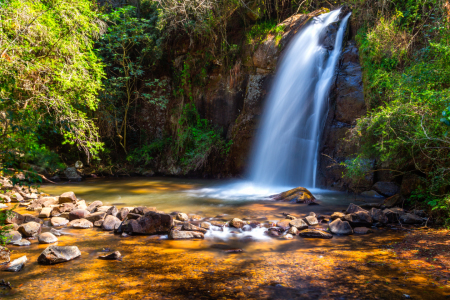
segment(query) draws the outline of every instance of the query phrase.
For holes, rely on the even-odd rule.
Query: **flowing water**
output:
[[[269,94],[253,153],[250,171],[250,178],[255,184],[270,186],[285,185],[315,187],[318,143],[328,108],[328,94],[342,46],[344,34],[349,14],[341,21],[335,41],[334,50],[327,50],[320,43],[320,37],[331,23],[338,21],[340,9],[317,17],[292,40],[282,60],[277,67],[277,71],[272,88]]]

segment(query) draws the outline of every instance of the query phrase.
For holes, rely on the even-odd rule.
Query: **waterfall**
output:
[[[319,141],[328,111],[328,97],[341,49],[347,22],[350,14],[341,20],[336,36],[332,50],[327,50],[321,43],[321,37],[330,24],[339,21],[340,10],[336,10],[329,13],[321,15],[315,18],[299,33],[295,36],[286,50],[283,58],[278,67],[266,104],[254,147],[250,167],[250,178],[255,185],[272,186],[276,185],[315,187],[318,150]]]

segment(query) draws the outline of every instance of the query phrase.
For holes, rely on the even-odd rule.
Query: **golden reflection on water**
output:
[[[29,247],[9,246],[13,251],[12,260],[26,254],[28,262],[20,273],[1,273],[0,278],[11,282],[13,290],[0,290],[0,299],[215,299],[340,299],[400,299],[404,293],[415,299],[440,299],[450,293],[449,286],[432,286],[425,268],[418,268],[417,260],[399,260],[394,253],[384,247],[402,240],[404,234],[387,230],[378,230],[373,234],[362,236],[335,237],[330,240],[308,239],[296,237],[292,240],[272,239],[267,241],[211,240],[200,240],[178,241],[162,240],[157,236],[132,236],[124,238],[98,229],[79,230],[63,229],[68,235],[59,237],[58,245],[77,245],[82,253],[81,258],[69,262],[51,266],[37,265],[37,257],[48,245],[41,245],[34,239]],[[301,216],[313,210],[332,210],[345,208],[346,204],[322,207],[258,201],[226,205],[219,199],[191,199],[182,191],[203,186],[197,181],[187,184],[171,180],[159,182],[111,182],[82,185],[44,187],[44,191],[54,195],[70,190],[90,202],[98,198],[108,204],[116,201],[116,193],[122,193],[123,206],[136,205],[140,203],[160,209],[193,212],[202,210],[209,216],[230,212],[235,216],[265,216],[270,220],[280,220],[280,212],[287,211]],[[122,261],[106,261],[97,259],[106,247],[111,251],[120,251],[124,257]],[[168,192],[144,199],[129,196],[136,191],[155,194],[166,183]],[[223,250],[235,248],[243,249],[243,253],[229,254]],[[28,212],[21,208],[20,213]]]

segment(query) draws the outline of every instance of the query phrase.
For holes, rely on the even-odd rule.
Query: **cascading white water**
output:
[[[338,29],[333,50],[327,50],[320,43],[320,35],[330,24],[339,20],[340,9],[317,17],[293,39],[283,58],[282,62],[278,65],[276,75],[266,105],[254,148],[250,168],[250,178],[255,185],[272,186],[296,186],[315,187],[318,144],[328,109],[328,95],[341,49],[347,21],[350,13],[342,20]]]

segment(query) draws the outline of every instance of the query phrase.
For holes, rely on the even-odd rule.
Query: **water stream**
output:
[[[328,95],[342,47],[343,38],[349,14],[340,22],[333,49],[328,51],[321,43],[321,36],[329,25],[339,20],[340,10],[336,10],[314,18],[307,27],[294,37],[285,53],[283,60],[279,63],[273,85],[268,97],[261,124],[253,151],[249,177],[255,185],[266,186],[296,186],[315,187],[318,143],[328,108]]]

